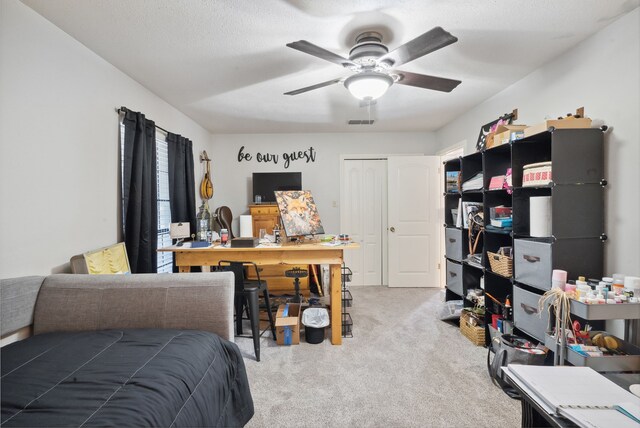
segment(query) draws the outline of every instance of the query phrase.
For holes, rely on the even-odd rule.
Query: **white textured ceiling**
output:
[[[640,0],[258,0],[22,0],[30,7],[121,70],[213,133],[239,133],[381,131],[420,131],[435,130],[526,75],[608,24],[617,17],[638,7]],[[450,94],[394,84],[369,112],[339,84],[294,96],[284,96],[285,92],[350,74],[347,70],[328,62],[286,47],[286,43],[304,39],[347,58],[358,30],[378,30],[391,50],[436,26],[441,26],[460,40],[456,43],[404,65],[403,70],[463,80]],[[347,126],[349,119],[368,119],[370,113],[374,126]]]

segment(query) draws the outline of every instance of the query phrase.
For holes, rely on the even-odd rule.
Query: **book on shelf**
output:
[[[512,216],[512,207],[507,207],[503,205],[492,207],[490,209],[490,216],[492,219],[497,218],[508,218]]]
[[[490,208],[490,224],[495,227],[502,228],[512,227],[512,207],[506,207],[503,205],[498,206]]]
[[[640,423],[640,398],[622,388],[589,367],[555,366],[538,366],[509,364],[504,370],[508,377],[527,393],[541,407],[550,414],[568,419],[579,427],[598,428],[596,427],[637,428]]]
[[[463,183],[462,186],[462,191],[481,190],[483,187],[483,173],[479,172],[471,178]]]
[[[460,191],[460,171],[446,171],[446,193],[456,193]]]
[[[495,227],[500,228],[511,228],[513,224],[512,217],[507,217],[509,218],[491,218],[490,220],[490,224]]]
[[[462,226],[465,230],[469,228],[469,216],[474,213],[483,211],[483,202],[461,201],[463,214],[462,217]]]
[[[504,188],[504,185],[506,181],[506,176],[504,175],[498,175],[500,176],[495,176],[491,178],[489,185],[489,189],[487,190],[499,190]]]

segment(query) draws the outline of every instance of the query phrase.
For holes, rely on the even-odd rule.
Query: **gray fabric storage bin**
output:
[[[549,290],[551,287],[551,279],[552,271],[551,258],[552,244],[548,242],[542,242],[525,239],[516,239],[514,242],[514,276],[516,281],[544,290]]]
[[[448,289],[459,296],[464,297],[463,292],[462,269],[462,265],[448,260],[446,262],[446,285]]]
[[[514,278],[518,282],[546,291],[551,288],[552,269],[561,269],[567,271],[569,279],[577,279],[580,275],[589,278],[602,278],[603,264],[603,244],[599,237],[589,238],[563,239],[545,238],[514,239]]]
[[[446,228],[445,235],[445,254],[447,258],[458,261],[462,261],[466,255],[464,249],[463,230],[455,228]]]
[[[549,316],[546,309],[542,311],[542,316],[540,316],[540,312],[538,308],[538,304],[542,294],[537,294],[526,290],[520,287],[516,284],[513,288],[514,293],[513,306],[513,316],[514,326],[528,334],[539,341],[544,342]]]

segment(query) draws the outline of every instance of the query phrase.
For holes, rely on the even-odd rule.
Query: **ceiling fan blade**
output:
[[[395,83],[423,88],[445,92],[450,92],[459,85],[462,81],[439,77],[396,70],[392,72],[398,75],[399,79]]]
[[[401,65],[456,42],[458,39],[440,27],[436,27],[388,53],[378,59],[378,63],[383,66],[392,67]]]
[[[337,83],[341,82],[343,80],[342,78],[338,78],[320,83],[310,86],[302,88],[292,91],[284,93],[284,95],[295,95],[327,86]]]
[[[300,41],[289,43],[286,46],[317,57],[341,66],[348,68],[359,68],[358,65],[346,58],[324,49],[305,40],[300,40]]]

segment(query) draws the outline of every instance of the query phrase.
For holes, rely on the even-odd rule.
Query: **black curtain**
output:
[[[124,128],[123,169],[123,234],[132,273],[155,273],[157,269],[157,187],[155,125],[153,121],[147,120],[142,113],[125,110],[123,121]]]
[[[188,222],[190,225],[190,230],[192,234],[196,233],[195,179],[194,176],[194,165],[192,143],[189,139],[173,133],[169,132],[166,139],[168,147],[168,163],[169,187],[171,218],[171,222]],[[177,271],[177,269],[174,262],[174,271]]]

